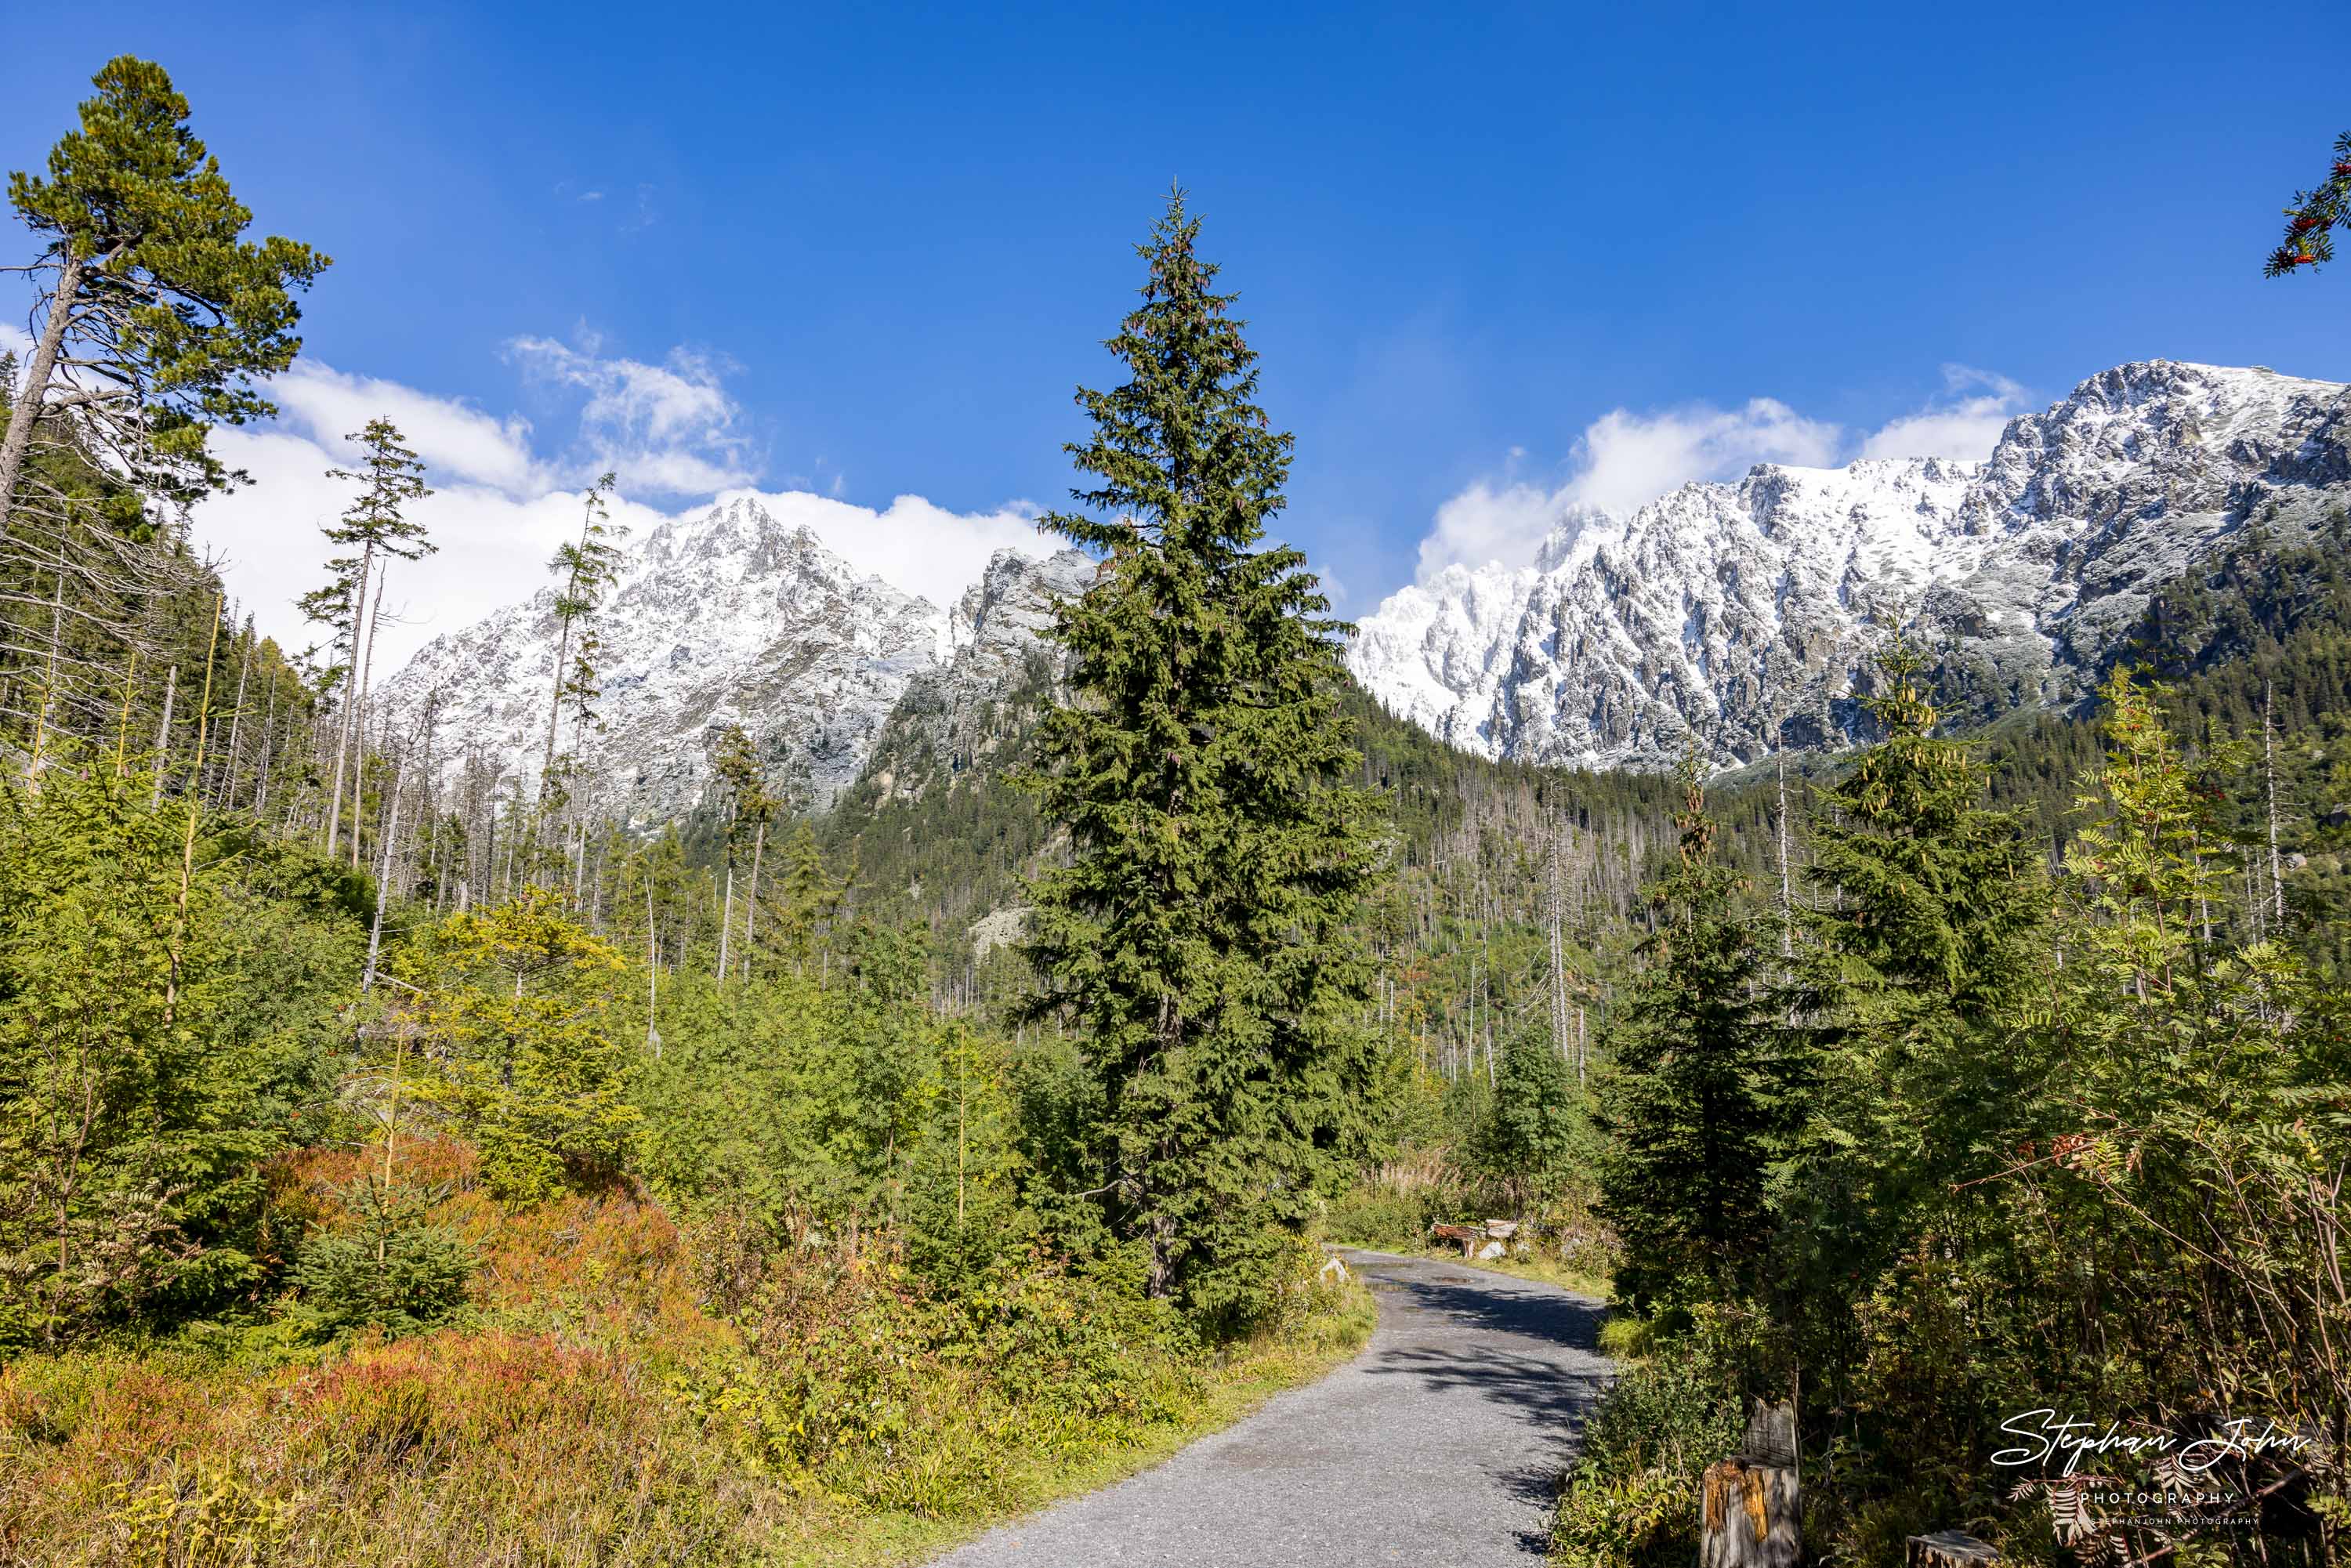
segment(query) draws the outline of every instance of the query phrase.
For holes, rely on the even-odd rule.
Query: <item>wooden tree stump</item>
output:
[[[1957,1530],[1907,1537],[1906,1551],[1907,1568],[1991,1568],[2001,1561],[1999,1551],[1988,1543]]]
[[[1752,1466],[1795,1469],[1799,1463],[1795,1413],[1792,1402],[1772,1403],[1758,1400],[1751,1408],[1740,1456]]]
[[[1704,1474],[1701,1498],[1699,1568],[1793,1568],[1802,1557],[1798,1450],[1793,1405],[1757,1402],[1750,1414],[1740,1456],[1714,1464]]]
[[[1792,1467],[1753,1466],[1742,1458],[1729,1458],[1708,1467],[1702,1483],[1699,1568],[1795,1568],[1802,1555],[1797,1472]]]

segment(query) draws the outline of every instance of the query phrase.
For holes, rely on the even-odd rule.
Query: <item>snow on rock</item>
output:
[[[1060,667],[1041,638],[1057,601],[1081,594],[1096,577],[1096,562],[1081,551],[1067,549],[1041,560],[1015,549],[998,550],[979,581],[966,591],[948,620],[951,659],[914,677],[872,747],[869,776],[883,800],[910,798],[997,761],[1021,726],[1012,708],[1034,701],[1059,683]]]
[[[2269,372],[2155,361],[2106,371],[2046,412],[2013,420],[1987,462],[1865,459],[1834,471],[1761,465],[1735,483],[1691,483],[1623,518],[1566,517],[1530,569],[1452,568],[1393,595],[1363,622],[1348,656],[1353,674],[1387,706],[1444,740],[1489,756],[1576,766],[1669,767],[1693,742],[1718,766],[1751,761],[1779,747],[1837,746],[1854,734],[1853,676],[1896,622],[1969,663],[1987,696],[2004,706],[2071,703],[2095,681],[2096,663],[2138,619],[2149,595],[2252,521],[2293,539],[2351,496],[2351,387]]]
[[[788,529],[752,499],[741,497],[666,524],[628,545],[620,581],[597,617],[604,735],[594,741],[620,811],[634,828],[654,826],[687,812],[705,792],[716,732],[737,722],[804,807],[822,808],[860,773],[877,735],[911,682],[991,636],[987,606],[967,595],[955,616],[852,568],[805,528]],[[398,733],[423,739],[428,706],[435,765],[450,768],[470,754],[533,789],[546,745],[559,633],[551,590],[426,645],[390,684],[386,696]],[[560,739],[572,743],[568,716]]]

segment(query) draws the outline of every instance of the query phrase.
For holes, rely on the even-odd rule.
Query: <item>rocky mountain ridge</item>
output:
[[[1964,666],[1991,706],[2063,706],[2080,699],[2158,588],[2254,523],[2293,541],[2351,495],[2351,387],[2270,372],[2155,361],[2108,370],[2047,411],[2012,420],[1987,462],[1865,459],[1836,470],[1761,465],[1735,483],[1690,483],[1620,519],[1586,515],[1564,521],[1527,569],[1454,567],[1392,596],[1364,622],[1348,658],[1355,675],[1389,708],[1452,744],[1491,757],[1583,767],[1667,768],[1694,744],[1719,767],[1753,761],[1782,747],[1838,747],[1855,735],[1855,674],[1896,623]]]
[[[1965,668],[1989,709],[2076,702],[2158,588],[2254,525],[2293,543],[2351,497],[2351,387],[2268,372],[2153,361],[2105,371],[2046,411],[2012,421],[1987,462],[1866,459],[1835,470],[1761,465],[1736,482],[1688,484],[1621,518],[1589,513],[1564,518],[1528,568],[1452,568],[1393,595],[1363,622],[1347,661],[1374,698],[1442,740],[1489,758],[1591,768],[1667,768],[1694,743],[1719,767],[1738,767],[1784,747],[1838,747],[1859,733],[1855,674],[1896,623]],[[684,816],[705,796],[716,733],[739,722],[800,810],[824,810],[855,783],[869,808],[985,774],[1054,686],[1057,673],[1039,634],[1056,598],[1083,591],[1096,568],[1083,553],[1005,550],[947,611],[857,571],[807,530],[786,528],[750,497],[736,497],[666,524],[628,547],[620,580],[600,617],[608,799],[599,803],[641,830]],[[430,735],[441,766],[472,756],[520,789],[532,789],[545,744],[558,632],[549,591],[428,644],[387,686],[388,706],[402,734]]]
[[[1046,559],[1004,549],[951,612],[859,572],[806,528],[788,529],[751,497],[737,497],[667,523],[626,547],[619,580],[595,621],[601,644],[599,754],[616,761],[608,784],[620,797],[601,802],[638,830],[684,816],[705,793],[716,734],[739,723],[798,809],[822,810],[862,773],[883,729],[911,690],[919,708],[952,711],[997,682],[1047,615],[1050,594],[1092,566],[1075,551]],[[427,644],[385,687],[386,704],[401,733],[423,736],[429,711],[434,754],[443,767],[472,756],[526,790],[535,789],[546,743],[559,633],[551,590]],[[568,716],[559,741],[573,743]]]

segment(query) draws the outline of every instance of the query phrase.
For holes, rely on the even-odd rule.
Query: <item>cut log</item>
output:
[[[1953,1530],[1907,1538],[1906,1568],[1991,1568],[2001,1560],[1996,1548],[1962,1531]]]
[[[1750,1465],[1742,1458],[1730,1458],[1709,1467],[1704,1474],[1700,1503],[1700,1568],[1794,1568],[1802,1557],[1797,1470],[1792,1467]]]

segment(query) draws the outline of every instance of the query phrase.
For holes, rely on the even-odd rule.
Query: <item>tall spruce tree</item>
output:
[[[1638,949],[1646,963],[1612,1030],[1613,1063],[1602,1084],[1602,1124],[1609,1138],[1601,1168],[1602,1209],[1625,1240],[1626,1259],[1617,1272],[1617,1292],[1635,1311],[1648,1312],[1705,1297],[1734,1298],[1752,1290],[1771,1226],[1765,1204],[1766,1169],[1780,1147],[1789,1109],[1786,1045],[1758,935],[1770,929],[1747,904],[1747,880],[1720,858],[1694,758],[1683,765],[1677,864],[1652,892],[1656,925]]]
[[[1977,1172],[2012,1140],[2041,1070],[2018,1006],[2047,965],[2041,933],[2047,905],[2047,883],[2019,819],[1988,807],[1989,770],[1976,745],[1939,737],[1920,655],[1898,640],[1878,663],[1866,707],[1885,734],[1826,794],[1831,812],[1812,825],[1813,858],[1807,875],[1821,895],[1811,917],[1802,1011],[1810,1025],[1816,1082],[1789,1194],[1790,1285],[1840,1299],[1861,1293],[1955,1176]]]
[[[1350,785],[1360,763],[1336,706],[1343,632],[1297,549],[1262,546],[1267,521],[1280,511],[1293,443],[1256,403],[1257,358],[1196,246],[1199,228],[1176,191],[1140,254],[1147,272],[1141,300],[1107,345],[1131,377],[1114,389],[1077,393],[1095,432],[1068,451],[1097,485],[1072,492],[1085,512],[1050,514],[1040,526],[1102,558],[1094,584],[1059,610],[1052,633],[1071,656],[1071,699],[1045,717],[1034,789],[1072,837],[1071,863],[1039,880],[1030,954],[1049,981],[1039,1006],[1076,1019],[1101,1108],[1090,1151],[1111,1226],[1146,1251],[1148,1290],[1180,1299],[1211,1325],[1233,1327],[1254,1315],[1304,1224],[1317,1186],[1359,1145],[1377,1080],[1372,1043],[1353,1020],[1369,973],[1350,925],[1380,866],[1368,795]]]

